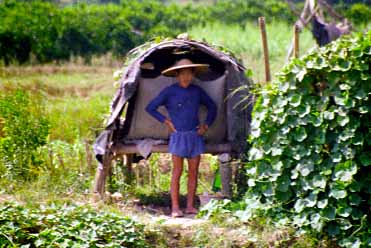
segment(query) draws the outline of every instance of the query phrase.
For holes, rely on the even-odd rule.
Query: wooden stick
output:
[[[297,58],[299,57],[299,37],[300,29],[299,25],[295,24],[294,27],[294,57]]]
[[[265,23],[265,18],[263,17],[259,17],[259,26],[261,31],[261,35],[263,48],[264,61],[265,69],[265,76],[266,82],[272,81],[271,80],[270,70],[269,59],[269,54],[268,50],[267,37]]]
[[[307,14],[308,8],[310,8],[311,3],[309,3],[309,0],[307,0],[306,3],[309,7],[304,7],[304,9],[301,15],[297,17],[300,18],[294,23],[299,26],[299,30],[306,28],[310,31],[312,31],[308,28],[307,24],[310,22],[314,15],[316,15],[319,10],[319,5],[316,6],[313,11],[311,9],[309,15],[305,20],[303,19]],[[290,45],[288,50],[286,58],[286,61],[287,63],[293,54],[294,44],[294,40],[293,40]]]

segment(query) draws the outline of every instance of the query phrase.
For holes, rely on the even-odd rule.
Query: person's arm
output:
[[[166,119],[166,117],[158,111],[158,108],[161,106],[166,104],[168,92],[168,88],[166,88],[160,92],[159,95],[152,99],[148,104],[145,109],[149,114],[159,121],[159,122],[164,123]]]
[[[201,103],[207,107],[207,117],[205,121],[206,126],[207,125],[206,129],[210,126],[212,125],[215,120],[217,112],[217,107],[215,103],[207,93],[202,89],[201,90]]]

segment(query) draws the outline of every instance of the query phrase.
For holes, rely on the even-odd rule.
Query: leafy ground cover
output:
[[[143,225],[136,223],[132,219],[110,212],[105,212],[94,209],[88,206],[59,205],[24,206],[13,203],[6,203],[0,206],[0,247],[104,247],[148,247],[145,238]]]

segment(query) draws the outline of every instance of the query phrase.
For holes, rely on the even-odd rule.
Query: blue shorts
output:
[[[169,143],[169,153],[179,156],[179,157],[192,158],[205,152],[204,136],[198,134],[196,130],[191,130],[189,131],[177,131],[170,134]]]

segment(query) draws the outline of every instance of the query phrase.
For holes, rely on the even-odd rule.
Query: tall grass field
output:
[[[208,42],[226,47],[239,57],[242,59],[244,65],[253,72],[253,78],[255,82],[264,82],[264,68],[263,53],[261,37],[261,33],[258,26],[258,23],[248,22],[243,28],[239,25],[224,25],[226,24],[216,22],[202,26],[196,26],[189,30],[190,37],[200,40],[205,40]],[[287,54],[293,38],[293,27],[284,22],[271,22],[267,24],[266,29],[268,40],[268,45],[271,69],[273,75],[280,70],[287,61],[286,60]],[[312,35],[308,29],[303,29],[300,35],[300,52],[303,54],[310,49],[316,46],[315,42]]]

